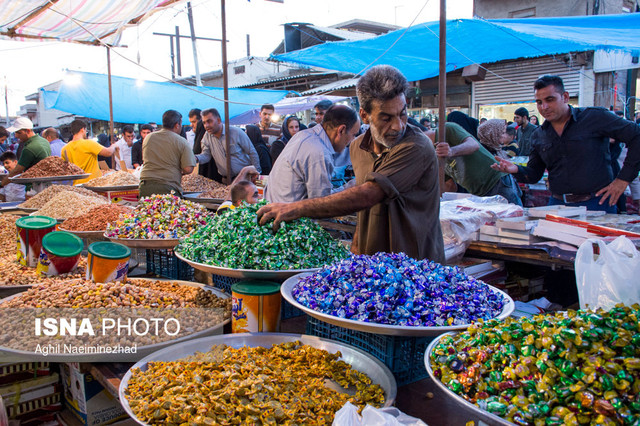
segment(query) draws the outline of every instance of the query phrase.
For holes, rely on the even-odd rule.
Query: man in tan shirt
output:
[[[273,219],[276,230],[282,221],[290,221],[301,217],[322,218],[339,216],[358,212],[358,223],[351,251],[357,254],[373,254],[379,251],[392,252],[403,252],[416,259],[426,259],[444,262],[444,248],[439,219],[439,193],[437,160],[433,144],[420,130],[407,124],[407,109],[405,93],[408,87],[405,77],[396,69],[390,66],[378,66],[369,70],[357,83],[357,93],[361,107],[360,114],[363,122],[370,125],[369,130],[351,144],[350,152],[356,179],[356,186],[334,195],[291,203],[277,203],[264,206],[258,212],[260,223],[264,224]]]

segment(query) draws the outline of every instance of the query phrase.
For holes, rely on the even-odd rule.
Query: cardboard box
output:
[[[117,399],[104,389],[104,388],[90,373],[81,371],[78,363],[65,363],[61,365],[61,374],[63,379],[64,391],[64,402],[67,408],[85,425],[91,425],[110,424],[127,417],[126,413]]]

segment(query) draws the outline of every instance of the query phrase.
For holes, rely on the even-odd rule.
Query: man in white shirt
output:
[[[133,169],[132,156],[132,148],[134,141],[135,135],[134,131],[133,126],[129,125],[123,126],[123,136],[116,144],[119,150],[120,160],[124,161],[127,169]],[[121,170],[122,168],[119,161],[117,159],[115,163],[115,170]]]

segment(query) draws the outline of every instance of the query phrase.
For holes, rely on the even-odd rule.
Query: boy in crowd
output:
[[[217,209],[217,214],[220,214],[240,206],[243,201],[249,204],[256,204],[259,199],[259,195],[258,190],[255,184],[247,180],[241,180],[234,183],[231,187],[230,191],[231,201],[226,201]]]
[[[25,186],[21,184],[10,183],[0,189],[0,201],[5,202],[25,201]],[[0,160],[6,170],[10,173],[14,170],[18,163],[17,155],[9,150],[0,155]]]

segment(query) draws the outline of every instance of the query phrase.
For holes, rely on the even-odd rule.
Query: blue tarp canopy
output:
[[[223,89],[210,87],[185,87],[175,83],[148,81],[112,76],[113,118],[115,122],[134,123],[162,122],[162,115],[166,110],[173,109],[179,111],[183,116],[183,124],[188,125],[188,111],[194,108],[204,109],[216,108],[224,121]],[[58,91],[43,91],[45,107],[89,118],[109,121],[109,117],[108,75],[74,71],[67,71]],[[276,103],[287,95],[287,90],[229,89],[229,112],[230,118],[254,109],[265,103]]]
[[[633,14],[574,17],[511,19],[503,20],[463,19],[447,21],[447,72],[475,63],[479,64],[496,62],[509,59],[538,57],[548,55],[602,49],[611,51],[640,52],[640,13]],[[365,40],[329,42],[301,50],[273,56],[276,60],[297,63],[357,74],[362,74],[370,67],[383,64],[396,66],[410,82],[437,76],[439,72],[439,21],[433,21]]]

